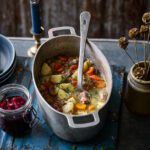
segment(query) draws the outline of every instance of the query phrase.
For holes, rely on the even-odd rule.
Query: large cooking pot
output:
[[[39,47],[38,51],[34,58],[32,74],[37,96],[38,96],[39,105],[41,109],[43,116],[47,123],[52,129],[56,135],[63,139],[74,142],[78,142],[87,140],[91,138],[97,134],[102,128],[104,124],[106,116],[108,109],[108,104],[112,88],[112,76],[109,64],[102,52],[91,42],[88,39],[88,43],[86,45],[86,49],[85,56],[88,56],[94,63],[97,67],[102,72],[105,77],[107,84],[108,95],[106,103],[102,108],[97,111],[90,113],[86,115],[78,115],[80,116],[67,114],[58,111],[51,107],[40,93],[38,85],[40,72],[42,64],[47,58],[51,58],[57,55],[61,54],[74,55],[79,56],[80,37],[75,34],[74,28],[70,27],[60,27],[58,28],[54,28],[49,30],[49,40],[48,40],[43,44]],[[63,35],[53,36],[55,35],[66,32],[67,30],[67,35]]]

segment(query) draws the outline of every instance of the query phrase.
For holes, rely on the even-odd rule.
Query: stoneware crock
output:
[[[146,81],[135,78],[134,74],[133,73],[134,67],[138,65],[136,64],[132,66],[127,77],[127,84],[126,89],[125,102],[128,109],[133,113],[140,115],[150,115],[150,81]],[[143,62],[139,62],[139,65],[143,65],[145,63]]]
[[[42,96],[39,90],[38,86],[40,71],[41,67],[43,63],[47,58],[51,58],[57,55],[62,54],[72,55],[79,56],[80,37],[76,35],[74,28],[70,27],[60,27],[58,28],[54,28],[49,30],[49,38],[45,43],[40,46],[36,55],[35,56],[33,64],[32,74],[37,96],[42,113],[47,123],[52,129],[57,136],[63,139],[74,142],[79,142],[87,140],[91,138],[97,134],[102,128],[103,127],[108,109],[108,104],[112,88],[112,75],[110,67],[107,60],[103,54],[93,43],[88,40],[88,42],[86,45],[86,49],[85,56],[86,56],[90,57],[99,70],[101,70],[101,71],[105,77],[107,84],[108,95],[106,103],[101,109],[92,113],[90,113],[86,115],[79,115],[81,116],[67,114],[59,112],[49,105],[46,101]],[[65,32],[68,34],[62,35],[58,35],[59,33],[63,33]]]

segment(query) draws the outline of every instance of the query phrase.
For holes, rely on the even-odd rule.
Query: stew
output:
[[[41,68],[40,81],[39,83],[40,91],[42,95],[49,104],[55,109],[61,112],[69,114],[80,115],[86,114],[99,109],[106,103],[107,95],[108,95],[107,90],[107,84],[101,72],[100,72],[89,58],[84,59],[83,74],[83,86],[86,91],[88,91],[88,93],[83,91],[84,92],[79,92],[76,88],[77,84],[78,64],[78,57],[72,56],[65,56],[59,55],[52,59],[47,59],[43,64]]]

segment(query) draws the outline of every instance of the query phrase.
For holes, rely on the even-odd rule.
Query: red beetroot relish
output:
[[[32,126],[32,123],[34,123],[34,117],[35,119],[34,114],[32,119],[32,115],[33,107],[32,108],[31,100],[29,92],[27,88],[21,85],[17,84],[7,84],[9,85],[2,86],[0,89],[0,128],[4,131],[14,136],[23,136],[29,132]]]
[[[23,97],[19,96],[11,96],[13,97],[9,97],[5,98],[5,97],[1,100],[0,104],[0,108],[7,110],[15,110],[22,107],[26,102],[26,101]]]

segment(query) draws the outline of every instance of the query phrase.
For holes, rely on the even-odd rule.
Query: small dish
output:
[[[11,77],[14,72],[16,67],[16,62],[17,64],[16,60],[17,59],[15,59],[11,67],[6,73],[1,76],[0,77],[0,84],[4,83],[6,81]]]
[[[14,47],[12,43],[9,39],[4,36],[0,34],[0,77],[2,77],[9,71],[11,67],[13,67],[14,62],[16,58],[16,53]]]

